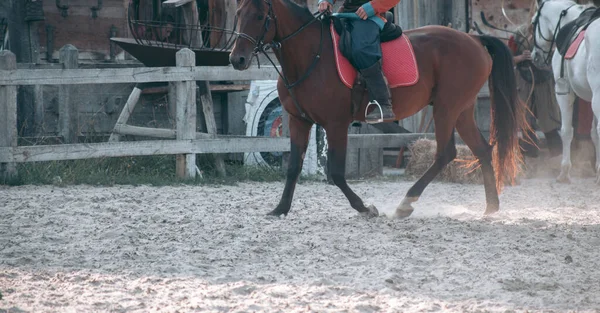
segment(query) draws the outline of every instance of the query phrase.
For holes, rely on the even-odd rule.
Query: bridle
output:
[[[314,123],[301,108],[292,90],[296,86],[308,78],[315,68],[321,57],[323,47],[324,29],[323,23],[321,22],[320,41],[318,51],[314,57],[310,66],[298,80],[293,83],[289,82],[285,74],[281,71],[277,67],[266,51],[270,49],[279,54],[279,59],[282,60],[281,49],[283,43],[288,40],[296,36],[312,24],[321,20],[320,18],[325,15],[327,11],[315,14],[313,14],[315,17],[290,34],[285,36],[278,41],[273,39],[271,43],[265,43],[264,40],[270,30],[271,25],[275,24],[275,32],[277,32],[277,18],[273,11],[272,0],[263,0],[268,6],[268,12],[264,19],[261,35],[256,39],[244,33],[236,32],[238,36],[249,41],[255,45],[250,62],[256,56],[258,61],[258,54],[262,53],[273,66],[281,78],[293,101],[301,117],[312,123]],[[260,69],[260,61],[258,65]]]
[[[567,15],[569,9],[577,4],[574,4],[561,11],[559,19],[556,25],[551,39],[545,38],[541,30],[539,20],[541,16],[542,10],[546,2],[542,2],[538,10],[534,20],[532,24],[533,25],[534,33],[533,39],[534,47],[546,54],[544,61],[544,63],[549,66],[552,55],[553,48],[556,43],[556,36],[561,27],[561,22],[563,18]],[[536,31],[537,31],[542,39],[547,42],[550,42],[550,47],[547,51],[540,47],[536,39],[538,37],[535,35]]]

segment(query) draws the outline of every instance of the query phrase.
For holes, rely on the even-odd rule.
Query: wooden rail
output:
[[[61,49],[62,68],[38,69],[18,68],[14,54],[9,51],[0,51],[0,181],[17,174],[15,163],[113,157],[153,155],[177,155],[177,172],[180,177],[193,178],[197,172],[195,166],[195,154],[207,153],[276,152],[285,152],[290,150],[289,138],[250,137],[240,136],[218,136],[215,129],[207,133],[196,133],[196,81],[222,81],[273,80],[278,78],[277,73],[273,67],[252,68],[245,71],[236,71],[231,66],[219,67],[195,67],[193,52],[186,48],[177,53],[177,67],[139,68],[111,68],[93,69],[77,68],[76,50],[67,46]],[[149,82],[173,82],[175,86],[176,124],[175,129],[151,129],[125,125],[125,115],[116,126],[117,134],[131,134],[170,139],[129,142],[118,142],[118,138],[110,142],[89,144],[77,143],[77,111],[68,95],[69,85],[85,84],[146,83]],[[57,145],[17,146],[17,88],[21,85],[60,85],[61,104],[60,116],[61,134],[67,144]],[[412,134],[350,134],[348,147],[352,149],[357,148],[377,148],[405,146],[418,138],[433,138],[433,134],[410,133]],[[210,97],[210,92],[201,88],[199,97],[204,98]],[[212,108],[204,107],[205,114],[212,115]],[[487,86],[483,87],[481,94],[486,96]],[[130,102],[134,103],[135,93]],[[127,110],[124,114],[129,114],[131,110]]]

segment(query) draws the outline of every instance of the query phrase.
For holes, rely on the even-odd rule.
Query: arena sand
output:
[[[269,219],[264,215],[276,205],[283,187],[283,183],[242,183],[236,186],[110,187],[76,186],[62,187],[44,186],[0,187],[0,311],[17,312],[463,312],[550,311],[592,311],[600,307],[600,191],[591,178],[578,178],[570,185],[560,185],[549,179],[524,179],[519,186],[507,188],[501,196],[501,212],[484,219],[484,194],[482,185],[465,185],[434,182],[415,205],[415,214],[406,220],[391,220],[384,216],[368,219],[355,213],[337,187],[315,182],[298,185],[291,214],[287,218]],[[352,187],[368,204],[373,203],[384,213],[391,213],[411,184],[405,181],[387,182],[352,182]]]

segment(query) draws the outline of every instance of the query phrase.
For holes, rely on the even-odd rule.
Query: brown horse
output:
[[[420,73],[420,80],[413,86],[392,89],[392,100],[396,118],[402,119],[413,115],[429,104],[433,105],[437,150],[434,163],[410,189],[396,210],[395,217],[408,217],[413,211],[412,203],[418,200],[425,188],[456,155],[454,127],[477,158],[483,173],[487,207],[484,214],[490,214],[499,210],[498,192],[506,178],[513,182],[519,170],[520,154],[518,146],[518,131],[521,126],[523,108],[517,97],[512,55],[507,46],[497,38],[471,35],[441,26],[427,26],[405,32],[412,43]],[[287,215],[291,207],[292,198],[307,146],[311,127],[315,122],[325,129],[328,142],[328,167],[333,181],[345,195],[354,209],[370,216],[378,216],[378,210],[372,206],[366,207],[360,197],[353,192],[345,180],[345,162],[349,125],[354,120],[365,121],[364,113],[368,100],[365,94],[362,107],[354,117],[351,112],[351,90],[342,83],[337,73],[332,40],[327,19],[317,19],[311,12],[289,0],[238,0],[239,35],[229,58],[235,70],[245,70],[250,66],[252,58],[267,46],[273,48],[282,70],[278,83],[279,98],[290,115],[289,123],[291,142],[291,149],[284,191],[278,205],[269,215]],[[474,118],[474,106],[478,92],[489,78],[492,98],[492,115],[490,143],[481,135]]]

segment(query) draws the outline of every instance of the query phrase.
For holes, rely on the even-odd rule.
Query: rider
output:
[[[342,12],[355,12],[360,19],[350,20],[351,26],[347,29],[350,33],[351,42],[351,62],[360,72],[366,82],[369,93],[371,104],[378,103],[381,107],[381,115],[376,109],[366,116],[367,122],[383,122],[380,119],[382,114],[383,119],[395,119],[391,101],[391,93],[385,77],[382,70],[382,53],[380,39],[380,32],[387,21],[384,17],[385,12],[396,6],[402,0],[344,0]],[[319,0],[319,11],[323,12],[327,10],[331,12],[334,4],[336,0]]]

